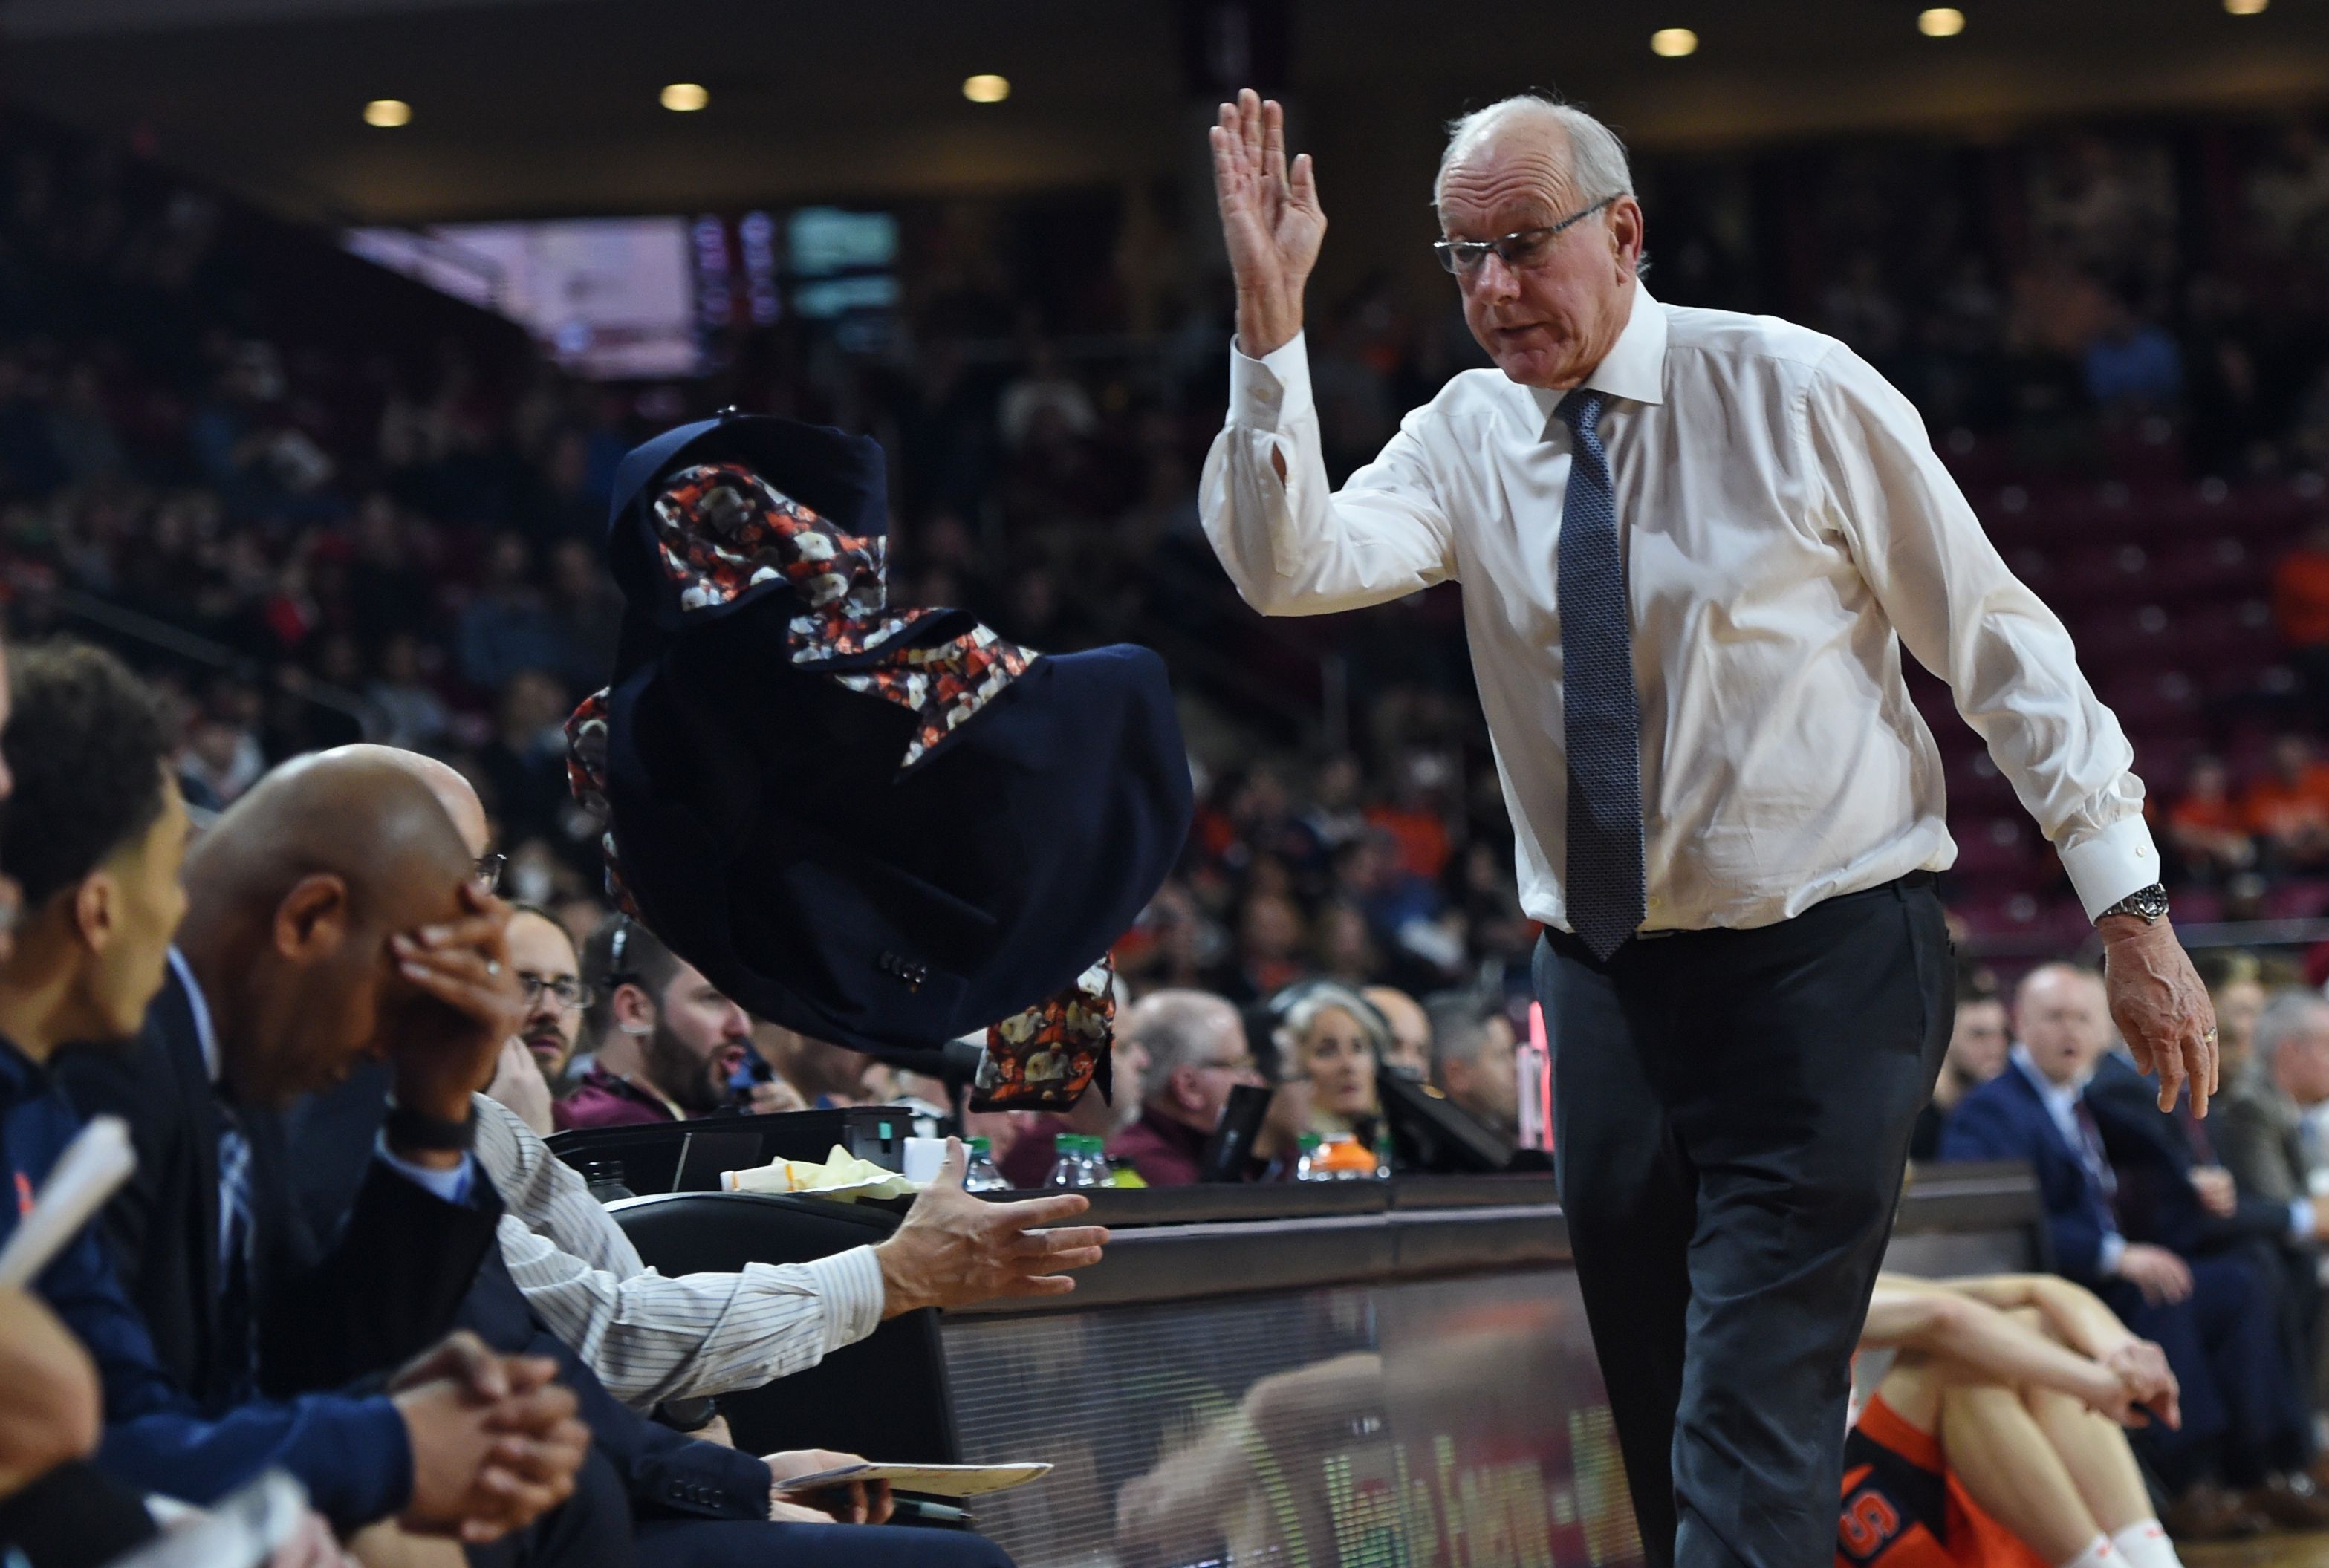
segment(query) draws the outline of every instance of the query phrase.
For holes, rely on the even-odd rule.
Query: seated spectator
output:
[[[1390,1045],[1381,1066],[1419,1082],[1429,1081],[1432,1074],[1433,1048],[1432,1021],[1425,1007],[1405,991],[1389,985],[1372,985],[1361,990],[1362,998],[1375,1008],[1389,1029]]]
[[[853,1050],[805,1036],[774,1024],[756,1022],[752,1037],[754,1052],[813,1109],[831,1109],[877,1103],[867,1084],[871,1059]]]
[[[751,1020],[745,1013],[637,921],[618,913],[591,939],[584,963],[586,985],[592,996],[593,1061],[554,1110],[561,1130],[651,1123],[707,1115],[735,1104],[731,1081],[750,1049]]]
[[[275,1465],[303,1481],[315,1506],[344,1531],[395,1515],[410,1529],[467,1533],[480,1543],[526,1525],[567,1493],[586,1444],[570,1396],[546,1383],[551,1367],[451,1350],[425,1357],[367,1398],[317,1394],[276,1404],[253,1398],[249,1355],[259,1310],[232,1282],[249,1264],[232,1243],[251,1207],[217,1137],[169,1160],[141,1141],[138,1176],[108,1214],[108,1227],[159,1207],[150,1238],[113,1254],[170,1286],[158,1300],[171,1351],[158,1357],[136,1279],[126,1282],[92,1226],[42,1276],[40,1292],[99,1365],[108,1422],[99,1462],[125,1483],[207,1506]],[[77,1071],[106,1056],[116,1068],[146,1054],[121,1049],[176,963],[168,944],[189,899],[178,881],[189,824],[166,770],[162,730],[142,690],[110,656],[64,647],[25,655],[14,673],[13,712],[0,744],[17,787],[0,831],[0,850],[24,887],[27,912],[0,976],[0,1156],[20,1193],[43,1180],[81,1120],[42,1069],[70,1042],[115,1046],[73,1056]],[[362,1295],[333,1295],[334,1280],[286,1281],[315,1314],[307,1332],[361,1339]],[[197,1051],[191,1087],[167,1065],[149,1090],[179,1103],[212,1094]],[[188,1352],[190,1318],[234,1366],[231,1376]],[[506,1382],[498,1398],[448,1376],[461,1359]],[[335,1012],[314,1005],[278,1009],[276,1024],[292,1034]],[[428,1248],[392,1247],[389,1272],[418,1281]],[[18,1205],[0,1205],[0,1241],[19,1221]],[[208,1210],[214,1235],[174,1221]],[[259,1091],[265,1074],[252,1071],[237,1086]],[[271,1059],[278,1074],[300,1058],[292,1053]],[[271,1355],[282,1341],[271,1334],[255,1337]],[[384,954],[356,983],[387,968]]]
[[[2254,1025],[2254,1069],[2229,1082],[2216,1120],[2225,1163],[2243,1191],[2286,1204],[2306,1200],[2316,1191],[2316,1177],[2329,1169],[2329,1148],[2324,1147],[2317,1123],[2329,1105],[2329,1001],[2317,993],[2292,989],[2276,995]]]
[[[2246,1507],[2282,1524],[2315,1528],[2329,1524],[2329,1507],[2304,1472],[2310,1460],[2310,1413],[2296,1390],[2282,1337],[2273,1282],[2246,1255],[2188,1256],[2122,1228],[2118,1203],[2121,1183],[2105,1145],[2107,1104],[2091,1103],[2087,1091],[2111,1038],[2102,983],[2089,971],[2059,962],[2036,969],[2021,982],[2011,1014],[2015,1038],[2006,1071],[1964,1096],[1942,1136],[1944,1160],[2020,1159],[2033,1165],[2060,1272],[2098,1294],[2138,1334],[2161,1343],[2183,1391],[2185,1421],[2180,1431],[2147,1427],[2137,1441],[2172,1497],[2169,1528],[2178,1535],[2218,1528]],[[2219,1479],[2239,1489],[2239,1508],[2228,1508]]]
[[[1213,976],[1210,989],[1240,1005],[1260,1000],[1301,977],[1302,915],[1292,900],[1281,895],[1256,893],[1246,898],[1237,918],[1235,952]]]
[[[1308,1131],[1324,1135],[1348,1133],[1363,1145],[1372,1147],[1381,1130],[1381,1107],[1376,1086],[1378,1066],[1388,1041],[1380,1016],[1355,993],[1330,982],[1308,985],[1285,1015],[1278,1031],[1289,1072],[1306,1080],[1312,1092]]]
[[[2329,1104],[2329,1002],[2315,992],[2291,988],[2277,996],[2254,1024],[2254,1056],[2237,1075],[2227,1072],[2225,1094],[2209,1121],[2225,1167],[2245,1199],[2286,1206],[2292,1216],[2286,1260],[2300,1364],[2309,1367],[2316,1403],[2329,1389],[2329,1323],[2324,1323],[2320,1283],[2323,1244],[2329,1242],[2329,1181],[2319,1123]]]
[[[2260,852],[2270,866],[2298,869],[2315,869],[2329,861],[2329,765],[2315,760],[2310,742],[2300,735],[2284,734],[2272,744],[2268,774],[2253,783],[2242,799],[2242,821],[2258,840]]]
[[[2229,771],[2218,757],[2196,757],[2187,771],[2183,790],[2169,811],[2165,836],[2184,872],[2194,879],[2211,883],[2254,866],[2258,850],[2242,808],[2230,798]]]
[[[1919,1114],[1911,1134],[1910,1157],[1912,1160],[1930,1160],[1938,1153],[1942,1131],[1949,1114],[1966,1093],[1996,1076],[2005,1066],[2008,1042],[2004,1004],[1993,989],[1960,986],[1950,1042],[1929,1103]]]
[[[1429,1005],[1434,1069],[1432,1081],[1449,1100],[1482,1123],[1509,1140],[1519,1136],[1519,1089],[1514,1032],[1497,999],[1466,993],[1450,993],[1434,998]]]
[[[2261,978],[2261,967],[2254,953],[2233,949],[2213,949],[2193,954],[2194,968],[2208,989],[2219,1031],[2220,1082],[2221,1091],[2229,1094],[2239,1077],[2251,1069],[2255,1028],[2267,999]]]
[[[2078,1568],[2182,1568],[2161,1524],[2122,1425],[2178,1420],[2180,1392],[2159,1346],[2137,1338],[2092,1293],[2050,1276],[2000,1276],[1927,1282],[1889,1272],[1879,1278],[1858,1347],[1896,1352],[1888,1372],[1857,1415],[1847,1441],[1839,1568],[1946,1552],[1942,1561],[1994,1563],[2034,1560]]]
[[[1136,1034],[1119,1026],[1112,1042],[1110,1065],[1112,1090],[1109,1098],[1089,1091],[1067,1113],[1018,1113],[1018,1128],[1007,1149],[994,1157],[999,1171],[1014,1188],[1031,1189],[1043,1188],[1058,1158],[1057,1141],[1063,1133],[1108,1139],[1138,1117],[1150,1064],[1147,1048]]]
[[[1155,991],[1130,1008],[1117,1027],[1119,1038],[1136,1041],[1146,1060],[1137,1118],[1108,1142],[1108,1157],[1130,1165],[1150,1187],[1187,1185],[1197,1181],[1202,1156],[1218,1126],[1232,1087],[1263,1084],[1246,1038],[1243,1023],[1236,1009],[1221,998],[1192,990]]]
[[[552,915],[535,906],[514,906],[507,932],[512,968],[521,990],[525,1009],[518,1032],[505,1044],[486,1094],[514,1113],[538,1136],[554,1131],[553,1100],[580,1034],[581,1016],[593,1000],[580,980],[574,943]]]
[[[2291,662],[2308,688],[2317,725],[2329,717],[2329,518],[2311,523],[2298,543],[2274,565],[2272,581],[2272,604],[2276,625]]]
[[[2115,295],[2110,300],[2101,331],[2085,348],[2082,365],[2085,388],[2091,401],[2107,412],[2138,413],[2173,409],[2180,397],[2183,384],[2182,355],[2174,339],[2159,323],[2147,319],[2132,300]]]

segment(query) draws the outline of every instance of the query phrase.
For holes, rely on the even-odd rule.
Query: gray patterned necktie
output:
[[[1561,630],[1568,788],[1565,902],[1571,926],[1597,957],[1605,961],[1640,926],[1645,914],[1644,838],[1639,765],[1640,712],[1634,679],[1624,564],[1607,455],[1596,428],[1606,401],[1601,392],[1579,389],[1564,397],[1557,411],[1571,431],[1573,454],[1558,545],[1557,605]]]

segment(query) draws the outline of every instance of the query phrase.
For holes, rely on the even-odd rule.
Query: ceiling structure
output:
[[[526,214],[689,211],[818,200],[869,200],[1087,186],[1160,175],[1201,179],[1206,84],[1188,66],[1189,13],[1231,0],[0,0],[0,84],[16,104],[138,146],[280,211],[325,221],[399,221]],[[1664,146],[1942,127],[1980,132],[2061,115],[2219,105],[2268,108],[2329,101],[2329,3],[2274,0],[2260,15],[2228,15],[2221,0],[1960,0],[1968,25],[1953,39],[1920,36],[1918,0],[1665,0],[1617,6],[1570,0],[1245,0],[1283,14],[1286,91],[1331,198],[1342,170],[1418,201],[1436,151],[1436,124],[1469,103],[1535,84],[1582,98],[1642,145]],[[1694,29],[1701,44],[1688,59],[1658,59],[1648,36],[1664,25]],[[703,84],[710,107],[683,115],[658,107],[659,89],[674,80]],[[411,123],[384,130],[363,123],[363,104],[378,97],[407,100]],[[1006,102],[972,104],[960,87],[979,71],[1009,79]]]

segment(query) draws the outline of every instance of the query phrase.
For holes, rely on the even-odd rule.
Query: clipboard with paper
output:
[[[937,1497],[966,1498],[1009,1489],[1038,1479],[1054,1468],[1050,1462],[1033,1461],[989,1465],[956,1464],[885,1464],[863,1460],[787,1480],[781,1489],[790,1496],[853,1482],[887,1482],[897,1491]]]

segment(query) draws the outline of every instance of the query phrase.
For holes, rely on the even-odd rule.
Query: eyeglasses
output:
[[[1476,273],[1491,251],[1513,270],[1524,270],[1539,265],[1545,259],[1554,240],[1567,230],[1612,205],[1619,197],[1611,195],[1550,226],[1518,230],[1491,240],[1437,240],[1432,247],[1444,270],[1459,277]]]
[[[524,971],[517,971],[515,976],[527,1005],[533,1006],[546,991],[562,1009],[579,1010],[589,1008],[595,999],[592,990],[574,977],[563,975],[552,978]]]
[[[477,858],[474,865],[474,878],[483,891],[489,893],[496,892],[508,859],[505,854],[495,852],[483,855]]]
[[[1221,1061],[1202,1061],[1193,1065],[1200,1070],[1220,1070],[1233,1073],[1249,1073],[1255,1070],[1257,1065],[1254,1057],[1249,1055],[1236,1059]]]

